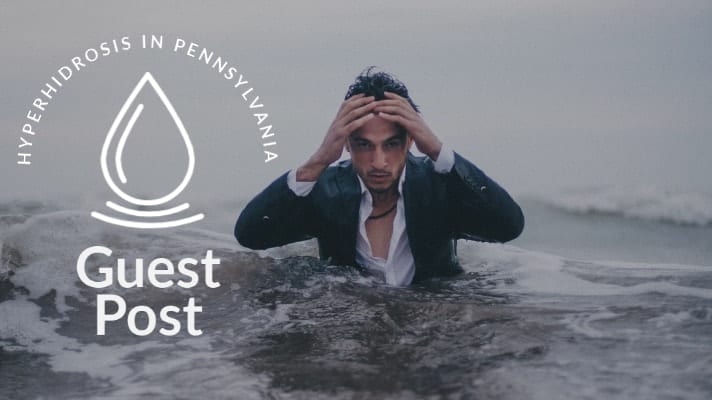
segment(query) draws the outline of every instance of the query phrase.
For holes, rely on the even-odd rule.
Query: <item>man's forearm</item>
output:
[[[436,161],[439,157],[441,150],[443,146],[442,142],[433,134],[423,139],[418,143],[416,143],[419,151],[428,156],[431,160]]]
[[[287,182],[287,173],[278,178],[247,204],[241,213],[236,223],[234,232],[239,244],[252,249],[265,249],[307,239],[313,235],[312,228],[314,220],[309,204],[304,197],[300,197],[289,188]]]

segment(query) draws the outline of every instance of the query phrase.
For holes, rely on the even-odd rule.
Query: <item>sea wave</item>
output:
[[[313,240],[257,253],[239,246],[231,235],[192,228],[147,232],[109,226],[93,219],[85,211],[52,211],[11,219],[0,230],[6,275],[0,282],[0,360],[12,353],[16,360],[12,373],[0,378],[0,396],[70,398],[139,398],[160,394],[165,397],[258,398],[386,398],[465,397],[550,399],[565,393],[567,398],[609,398],[611,393],[621,393],[620,398],[705,398],[705,379],[711,371],[709,331],[712,306],[712,270],[706,266],[577,260],[503,244],[460,242],[458,249],[465,273],[453,278],[435,279],[405,288],[393,288],[353,268],[329,265],[318,260]],[[77,254],[92,244],[112,248],[112,258],[197,258],[210,248],[222,261],[214,272],[220,288],[121,288],[91,289],[79,281],[76,271]],[[139,338],[128,331],[125,321],[113,322],[107,336],[96,336],[96,294],[108,292],[124,296],[128,306],[145,305],[156,308],[169,304],[184,304],[187,297],[196,297],[204,309],[198,322],[205,335],[195,338],[184,332],[170,338],[154,334]],[[7,388],[33,376],[37,357],[43,357],[43,377],[76,384],[27,385],[19,392]],[[114,264],[103,256],[88,259],[89,276],[98,277],[98,269]],[[675,368],[682,363],[695,363],[695,370]],[[641,386],[655,388],[647,392],[635,392]]]
[[[712,195],[707,193],[681,192],[666,190],[653,186],[626,187],[613,186],[588,189],[571,190],[561,193],[556,197],[543,199],[546,203],[569,212],[584,214],[601,214],[686,225],[707,226],[712,225]]]

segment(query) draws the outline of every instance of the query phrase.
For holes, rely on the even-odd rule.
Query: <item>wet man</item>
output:
[[[246,206],[236,222],[235,235],[241,245],[254,249],[264,249],[317,237],[321,258],[333,264],[358,266],[383,277],[388,285],[404,286],[434,276],[449,276],[462,272],[456,256],[456,240],[461,238],[480,241],[503,242],[516,238],[524,227],[524,218],[520,208],[504,190],[473,164],[443,144],[425,123],[404,84],[388,74],[367,69],[351,85],[319,148],[303,165],[284,174],[273,182]],[[331,166],[341,157],[344,147],[350,153],[350,159]],[[425,157],[417,157],[408,152],[413,143]]]

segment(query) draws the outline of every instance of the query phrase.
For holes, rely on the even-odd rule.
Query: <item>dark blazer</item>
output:
[[[444,174],[435,172],[432,161],[427,157],[408,155],[403,191],[407,234],[415,263],[414,282],[434,276],[447,276],[462,272],[456,256],[456,240],[460,238],[480,241],[503,242],[516,238],[523,230],[524,218],[521,210],[508,193],[473,164],[455,152],[455,162],[451,172]],[[248,204],[239,216],[235,228],[235,235],[240,244],[251,249],[264,249],[317,237],[320,257],[333,264],[358,266],[356,262],[356,245],[361,194],[361,188],[355,171],[348,160],[326,169],[319,178],[309,195],[299,198],[288,186],[286,173],[274,181]]]

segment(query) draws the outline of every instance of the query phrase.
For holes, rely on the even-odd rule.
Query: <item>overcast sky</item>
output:
[[[174,2],[0,2],[0,38],[2,86],[0,93],[1,160],[0,177],[6,196],[47,196],[75,192],[87,194],[106,191],[99,168],[99,153],[112,120],[144,72],[152,72],[184,122],[196,149],[196,170],[191,190],[224,198],[250,196],[269,181],[307,158],[318,146],[351,80],[364,67],[375,64],[403,79],[434,132],[516,194],[555,192],[573,187],[607,185],[652,185],[663,190],[712,192],[712,111],[712,1],[456,1],[420,2],[410,0],[394,2],[360,1],[347,3],[330,1],[200,2],[178,5]],[[170,45],[179,37],[215,52],[239,69],[264,104],[275,131],[277,159],[265,165],[260,132],[238,90],[211,68],[180,52],[138,49],[140,33],[162,34]],[[73,75],[48,107],[33,139],[31,167],[16,166],[20,129],[34,98],[61,66],[98,44],[129,35],[135,48],[103,57]],[[127,148],[134,179],[184,169],[185,156],[159,140],[130,141]],[[158,117],[137,122],[137,136],[166,134]]]

